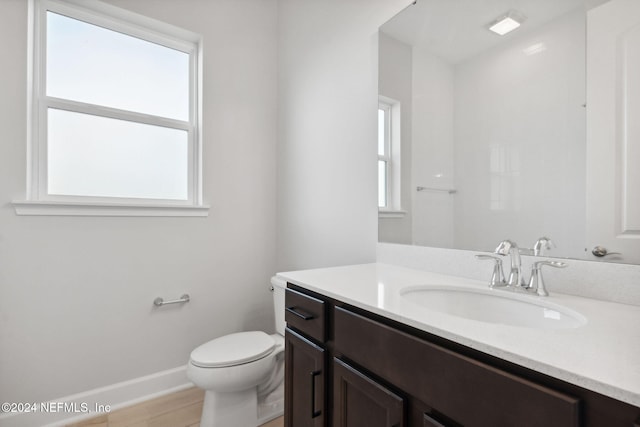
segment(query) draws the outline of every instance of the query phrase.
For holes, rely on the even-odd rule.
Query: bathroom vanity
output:
[[[289,283],[286,298],[285,425],[290,427],[321,426],[397,426],[519,426],[587,426],[591,427],[640,426],[640,345],[639,341],[640,307],[562,295],[543,297],[528,296],[534,305],[544,304],[540,312],[551,324],[514,326],[502,320],[476,320],[447,312],[446,306],[437,310],[425,308],[414,291],[420,287],[457,290],[482,295],[487,285],[477,281],[382,264],[367,264],[278,274]],[[581,315],[582,323],[556,324],[552,322],[566,316]],[[480,297],[479,304],[489,308]]]

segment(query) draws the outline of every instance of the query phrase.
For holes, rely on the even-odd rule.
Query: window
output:
[[[378,208],[387,208],[389,197],[389,182],[391,163],[390,141],[391,135],[391,108],[389,104],[380,102],[378,110]]]
[[[103,3],[78,0],[31,0],[32,56],[30,67],[32,84],[29,149],[29,185],[26,205],[109,205],[155,207],[188,208],[202,208],[200,159],[201,141],[199,126],[199,37],[194,34]]]
[[[380,96],[378,111],[378,205],[381,215],[386,216],[401,216],[405,213],[401,210],[400,203],[401,168],[400,145],[400,103],[392,99]]]

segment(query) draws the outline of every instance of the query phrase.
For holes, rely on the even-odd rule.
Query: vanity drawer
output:
[[[285,317],[288,327],[292,328],[320,342],[326,342],[326,303],[322,300],[292,289],[287,288],[285,296]]]
[[[380,377],[430,406],[435,411],[465,426],[496,427],[507,426],[530,427],[571,427],[579,425],[580,400],[496,368],[395,329],[336,306],[334,314],[334,334],[335,352],[342,355],[368,371],[374,372]]]

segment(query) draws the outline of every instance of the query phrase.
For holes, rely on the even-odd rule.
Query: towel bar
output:
[[[454,194],[458,191],[454,189],[438,188],[429,187],[417,186],[415,190],[419,192],[424,191],[431,191],[442,192],[446,192],[449,194]]]
[[[185,303],[190,301],[190,297],[188,294],[184,294],[178,299],[168,301],[164,301],[164,299],[160,297],[154,299],[153,303],[154,305],[159,307],[164,305],[180,303]]]

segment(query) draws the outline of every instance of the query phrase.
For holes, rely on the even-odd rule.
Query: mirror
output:
[[[640,116],[640,84],[627,77],[640,75],[640,2],[633,0],[418,0],[379,28],[379,241],[479,251],[493,251],[500,241],[509,239],[518,243],[523,254],[533,254],[536,241],[548,237],[553,244],[539,244],[537,254],[544,256],[640,264],[640,171],[640,120],[628,120]],[[503,19],[517,28],[501,36],[489,28]]]

